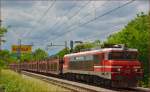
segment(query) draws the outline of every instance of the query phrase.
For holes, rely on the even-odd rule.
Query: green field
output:
[[[36,79],[23,75],[22,75],[10,70],[1,70],[0,79],[0,92],[69,92],[69,90],[67,90],[58,86],[53,85],[40,80]]]

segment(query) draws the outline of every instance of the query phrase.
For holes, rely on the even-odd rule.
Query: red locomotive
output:
[[[70,80],[77,80],[89,82],[95,84],[107,86],[118,87],[136,87],[139,80],[142,79],[143,75],[142,67],[140,62],[137,59],[138,53],[137,49],[131,49],[123,47],[114,47],[112,48],[105,48],[97,50],[87,51],[69,54],[65,55],[63,59],[64,60],[56,60],[54,59],[46,61],[37,62],[23,63],[20,65],[21,69],[31,71],[45,73],[49,74],[53,74],[61,76]],[[12,68],[16,67],[16,64],[12,64],[11,66]]]

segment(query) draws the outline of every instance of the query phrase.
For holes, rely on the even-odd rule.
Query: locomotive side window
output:
[[[79,56],[74,58],[76,59],[74,60],[79,61],[84,61],[84,56]]]
[[[88,55],[86,56],[80,56],[72,57],[71,56],[70,61],[74,62],[72,61],[93,61],[93,55]]]
[[[85,57],[83,56],[78,56],[74,57],[72,57],[71,56],[70,61],[74,62],[72,61],[84,61],[85,59]]]
[[[70,61],[75,61],[76,59],[76,57],[72,57],[71,56]]]
[[[94,55],[94,62],[97,63],[101,62],[104,58],[104,54],[100,54],[102,55]]]
[[[94,55],[94,63],[98,63],[100,60],[100,56],[98,55]]]
[[[104,57],[103,53],[102,55],[93,55],[81,56],[71,57],[70,60],[71,62],[80,61],[94,61],[96,63],[102,61]]]
[[[92,61],[93,59],[93,55],[89,55],[85,56],[85,61]]]
[[[126,51],[122,52],[110,52],[109,55],[109,59],[111,60],[115,59],[113,60],[136,60],[138,55],[137,56],[137,52],[133,52]]]

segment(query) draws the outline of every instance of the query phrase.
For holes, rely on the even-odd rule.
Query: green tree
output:
[[[8,64],[14,61],[11,61],[14,59],[12,58],[10,52],[7,50],[1,50],[0,53],[0,64],[1,68],[3,66],[9,65]]]
[[[58,58],[63,58],[64,56],[65,55],[70,53],[70,49],[69,48],[65,48],[63,49],[56,54],[56,56],[60,57]]]
[[[87,42],[80,44],[76,45],[74,48],[74,52],[79,52],[83,50],[94,48],[101,47],[101,41],[100,40],[96,40],[93,42]]]
[[[2,38],[7,31],[7,29],[3,27],[0,27],[0,37]],[[6,41],[1,39],[0,42],[0,47],[2,43],[3,42],[4,42]]]
[[[87,42],[85,43],[79,44],[74,47],[74,52],[79,52],[83,50],[92,48],[93,46],[93,44]]]
[[[3,27],[0,27],[0,37],[3,37],[4,35],[7,31],[7,29]],[[0,68],[4,66],[5,65],[5,61],[3,59],[1,55],[0,56]],[[6,41],[2,40],[0,40],[0,45],[1,47],[1,43]],[[4,52],[1,50],[0,53],[1,54]],[[5,57],[5,59],[6,59],[6,58]]]
[[[0,35],[4,35],[7,31],[7,29],[3,27],[0,27]]]
[[[25,53],[21,54],[21,62],[29,62],[35,60],[33,58],[33,54],[31,53]]]
[[[107,40],[106,43],[113,44],[125,44],[129,47],[131,48],[135,48],[139,50],[140,55],[139,56],[139,60],[143,63],[144,67],[143,66],[144,70],[144,80],[143,80],[145,85],[148,85],[148,70],[150,67],[149,68],[148,58],[149,58],[148,54],[149,49],[150,35],[149,31],[150,27],[150,23],[149,18],[150,20],[150,15],[146,15],[143,13],[139,14],[138,14],[136,18],[128,23],[124,28],[125,29],[123,29],[117,33],[110,35]]]
[[[43,50],[39,48],[38,50],[37,48],[33,54],[33,60],[38,61],[43,60],[48,58],[48,53]]]

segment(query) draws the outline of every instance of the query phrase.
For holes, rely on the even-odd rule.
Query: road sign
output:
[[[18,53],[19,49],[21,53],[31,53],[32,51],[32,45],[12,45],[12,52],[14,53]],[[20,50],[20,48],[21,48],[21,49]]]

